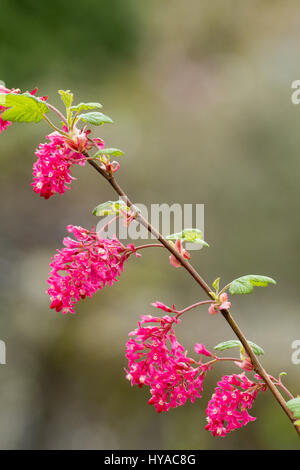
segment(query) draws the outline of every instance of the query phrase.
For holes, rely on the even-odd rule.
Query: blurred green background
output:
[[[291,82],[300,78],[299,52],[300,12],[297,1],[190,1],[86,0],[38,2],[31,0],[0,0],[0,77],[10,87],[19,87],[24,90],[38,86],[41,95],[49,95],[51,102],[58,103],[56,89],[71,89],[76,95],[76,101],[100,101],[116,124],[99,129],[108,146],[123,148],[126,152],[118,178],[133,199],[140,203],[205,203],[205,239],[211,244],[209,249],[192,252],[192,262],[210,283],[219,275],[224,283],[247,273],[267,274],[278,281],[277,288],[257,289],[253,297],[233,298],[233,312],[248,338],[263,346],[266,352],[263,363],[272,375],[287,371],[286,384],[296,393],[300,393],[300,367],[291,363],[291,342],[300,338],[299,291],[300,238],[299,201],[300,158],[300,108],[291,103]],[[119,283],[78,305],[76,316],[64,316],[50,310],[46,291],[49,259],[61,245],[67,223],[90,227],[95,221],[90,211],[96,204],[114,198],[112,191],[90,168],[74,168],[73,175],[79,178],[63,197],[57,195],[47,201],[38,197],[30,187],[34,148],[44,141],[48,128],[43,125],[15,125],[1,135],[0,148],[1,247],[0,258],[1,299],[0,336],[7,343],[7,364],[0,367],[0,448],[71,449],[297,449],[300,441],[269,391],[257,398],[253,413],[258,421],[224,439],[211,437],[204,429],[206,405],[219,375],[235,371],[230,365],[219,365],[207,380],[203,399],[159,416],[147,403],[148,391],[130,387],[124,376],[124,348],[128,332],[134,328],[141,313],[157,313],[149,304],[157,299],[181,308],[204,297],[185,271],[170,267],[167,255],[155,251],[143,252],[143,259],[129,262]],[[208,348],[233,336],[221,316],[209,317],[205,309],[192,311],[177,329],[178,337],[190,349],[195,342],[204,342]]]

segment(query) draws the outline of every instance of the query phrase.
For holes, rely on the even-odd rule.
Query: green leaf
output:
[[[219,288],[220,278],[219,276],[213,283],[213,285],[212,285],[216,292],[219,292]]]
[[[104,155],[115,156],[115,157],[124,155],[124,153],[122,150],[114,148],[103,148],[105,149],[101,149],[93,156],[95,157]]]
[[[98,112],[89,112],[91,113],[86,113],[79,116],[79,120],[80,119],[83,121],[93,125],[101,125],[105,123],[113,123],[112,119],[102,113]]]
[[[5,95],[5,101],[3,101],[3,97],[0,99],[4,102],[4,106],[8,108],[2,115],[3,120],[15,122],[40,122],[45,114],[49,111],[48,107],[45,102],[27,92],[23,94],[10,93]]]
[[[300,399],[299,397],[290,400],[286,403],[287,407],[291,410],[293,414],[296,419],[300,418]]]
[[[203,235],[201,231],[201,230],[193,228],[189,229],[185,229],[182,231],[178,233],[171,234],[166,237],[169,240],[175,240],[179,239],[185,242],[192,243],[198,243],[203,245],[209,247],[208,243],[203,240]]]
[[[281,376],[285,376],[288,374],[286,372],[282,372],[278,375]]]
[[[229,291],[232,295],[239,294],[248,294],[252,293],[254,286],[258,286],[263,287],[269,284],[276,284],[276,281],[270,277],[258,275],[247,275],[234,280],[230,285]]]
[[[213,348],[220,351],[222,351],[234,348],[236,347],[243,348],[242,343],[238,340],[231,340],[224,342],[220,343]],[[264,354],[264,350],[259,346],[252,342],[247,340],[249,344],[253,350],[256,355],[262,355]]]
[[[102,108],[102,104],[96,102],[92,102],[84,103],[82,102],[77,105],[71,106],[70,110],[78,112],[91,110],[96,109],[100,109]]]
[[[59,90],[58,93],[60,94],[61,98],[67,109],[70,108],[70,107],[72,104],[74,96],[72,92],[69,90],[63,91],[65,90]]]
[[[100,217],[114,214],[118,215],[120,213],[120,209],[125,210],[127,213],[130,209],[129,208],[124,201],[120,200],[121,201],[108,201],[97,206],[93,211],[93,215]]]
[[[295,421],[294,424],[295,425],[299,426],[300,428],[300,419],[299,419]]]

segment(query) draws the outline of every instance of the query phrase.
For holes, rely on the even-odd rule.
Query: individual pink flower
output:
[[[174,247],[185,259],[190,259],[190,255],[184,248],[181,240],[179,239],[178,238],[175,242]],[[173,254],[169,256],[170,263],[171,265],[177,268],[182,266],[181,264]]]
[[[3,120],[1,116],[1,113],[0,115],[0,134],[8,128],[11,124],[11,122]],[[0,114],[1,112],[1,111],[5,110],[5,108],[1,106],[0,107]]]
[[[2,94],[6,94],[10,93],[14,91],[16,92],[18,90],[10,89],[9,89],[4,86],[0,84],[0,93]]]
[[[247,356],[241,361],[235,361],[235,364],[242,369],[246,371],[250,371],[254,369],[253,365],[250,358]]]
[[[90,139],[88,135],[92,132],[85,127],[82,129],[77,129],[75,126],[69,137],[70,138],[64,137],[66,145],[76,152],[79,153],[90,150],[94,145],[99,149],[105,148],[104,142],[101,138],[96,138]],[[67,131],[67,128],[64,129]]]
[[[79,153],[84,152],[82,151],[89,150],[92,146],[92,145],[88,140],[88,134],[92,131],[78,130],[76,128],[76,131],[73,136],[69,139],[65,138],[66,145],[76,152]]]
[[[175,310],[167,306],[161,302],[159,301],[157,301],[151,304],[152,306],[160,309],[166,312],[170,313],[174,311]]]
[[[251,409],[254,401],[257,395],[260,390],[265,391],[265,384],[254,382],[248,379],[244,373],[239,375],[234,374],[230,376],[224,376],[218,384],[206,410],[208,424],[206,425],[205,429],[210,431],[213,436],[224,436],[234,430],[238,429],[256,419],[249,414],[247,409]]]
[[[197,343],[196,345],[195,343],[194,349],[197,354],[203,355],[208,357],[212,357],[213,355],[212,353],[205,348],[204,344]]]
[[[37,87],[33,89],[30,93],[32,95],[36,95],[38,91],[38,88]],[[43,101],[47,101],[48,97],[49,96],[44,96],[42,97],[38,97],[39,99]],[[11,90],[12,91],[16,92],[16,90]],[[19,93],[20,91],[21,90],[17,90]]]
[[[115,161],[114,161],[106,164],[105,167],[107,173],[112,174],[118,171],[120,167],[120,166],[119,162]]]
[[[103,149],[105,146],[104,141],[100,138],[94,138],[92,139],[95,144],[99,149]]]
[[[11,125],[11,122],[3,120],[1,115],[6,109],[6,107],[2,106],[0,101],[0,133],[7,129],[8,126]],[[7,94],[11,92],[13,90],[8,89],[1,85],[0,86],[0,94]]]
[[[222,293],[219,298],[216,302],[211,304],[208,310],[209,314],[213,315],[218,313],[220,310],[227,309],[231,308],[231,304],[228,300],[228,294],[226,293]]]
[[[196,398],[201,397],[202,385],[205,375],[202,370],[201,362],[197,362],[187,356],[185,349],[177,340],[174,332],[173,325],[181,322],[176,316],[172,317],[167,315],[161,318],[148,316],[142,316],[137,329],[129,333],[130,339],[126,344],[126,356],[128,360],[128,366],[126,378],[130,381],[132,385],[144,386],[149,386],[151,395],[148,403],[154,405],[158,413],[180,406],[185,404],[189,398],[193,403]]]
[[[67,237],[63,241],[64,247],[55,254],[50,263],[51,270],[49,274],[48,282],[49,286],[48,293],[52,302],[50,307],[63,313],[74,313],[74,306],[80,300],[88,296],[91,297],[99,290],[108,285],[112,285],[117,279],[123,269],[124,263],[134,251],[133,244],[126,247],[115,237],[112,239],[101,239],[94,230],[89,231],[81,227],[69,225],[66,229],[74,235],[75,239]]]

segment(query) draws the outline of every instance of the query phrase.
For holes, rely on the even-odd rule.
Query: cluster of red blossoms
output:
[[[213,436],[224,436],[234,430],[238,429],[252,421],[256,421],[256,417],[251,417],[247,410],[251,408],[259,390],[266,391],[266,384],[254,382],[248,379],[244,373],[239,375],[234,374],[230,376],[224,376],[218,384],[206,410],[208,425],[204,428],[211,432]],[[261,377],[255,376],[259,379]]]
[[[73,140],[67,138],[56,131],[48,136],[49,143],[40,144],[35,153],[38,159],[33,166],[33,177],[34,181],[32,184],[34,191],[46,199],[56,193],[63,194],[66,189],[70,189],[69,185],[74,178],[71,174],[70,169],[74,164],[85,165],[86,161],[86,157],[80,152],[91,147],[88,141],[88,131],[83,130],[74,136]],[[104,148],[104,143],[100,138],[92,139],[93,143],[99,148]],[[67,132],[67,127],[62,129]]]
[[[48,281],[49,285],[48,293],[51,299],[51,307],[63,313],[74,313],[74,306],[79,300],[92,295],[108,284],[112,284],[123,269],[123,264],[133,252],[138,256],[133,245],[124,246],[116,237],[112,239],[101,239],[94,230],[89,231],[83,228],[70,225],[66,229],[75,236],[76,240],[66,236],[63,242],[64,247],[55,254],[51,261]],[[71,168],[75,165],[85,165],[88,157],[86,152],[93,147],[98,150],[104,148],[104,141],[99,138],[89,138],[90,130],[84,128],[79,130],[75,124],[70,129],[65,126],[47,136],[48,142],[40,144],[35,153],[38,158],[33,167],[33,181],[32,186],[35,192],[46,199],[57,193],[62,194],[70,188],[70,184],[74,178],[71,174]],[[0,107],[0,133],[5,130],[12,123],[2,118],[2,114],[7,108],[4,100]],[[119,164],[108,160],[104,164],[106,171],[113,173],[118,170]],[[0,94],[5,95],[12,93],[17,94],[22,92],[18,89],[8,89],[0,84]],[[34,89],[30,95],[36,95],[38,89]],[[46,101],[48,97],[43,97],[39,100]]]
[[[172,324],[181,322],[178,318],[167,315],[161,318],[148,315],[142,316],[137,329],[129,333],[130,339],[126,344],[126,355],[128,362],[127,379],[130,380],[132,385],[136,384],[140,387],[146,385],[150,387],[151,398],[148,403],[153,404],[159,413],[185,404],[189,398],[192,402],[201,397],[202,385],[204,379],[206,368],[199,361],[198,363],[191,358],[187,357],[184,347],[177,341]]]
[[[140,387],[149,386],[151,397],[147,403],[155,406],[157,412],[166,412],[171,409],[185,404],[189,398],[193,403],[196,398],[200,398],[206,374],[220,358],[208,351],[203,344],[196,344],[193,350],[200,355],[213,358],[209,362],[203,363],[201,359],[197,361],[188,356],[183,346],[177,340],[172,326],[180,322],[178,315],[172,317],[167,315],[161,318],[147,315],[142,317],[137,329],[129,333],[130,338],[126,345],[126,357],[128,361],[128,366],[126,370],[126,377],[132,384]],[[249,415],[247,409],[251,408],[254,400],[260,390],[264,391],[266,387],[262,381],[254,382],[248,379],[243,371],[241,375],[224,376],[218,384],[206,410],[208,423],[205,429],[209,430],[213,436],[224,436],[230,432],[247,424],[256,419]],[[156,302],[151,305],[166,311],[168,307],[160,302]],[[259,380],[260,376],[254,376]]]
[[[64,313],[74,313],[74,306],[79,300],[92,295],[107,285],[112,285],[117,279],[123,269],[124,263],[135,250],[133,245],[124,246],[117,238],[109,239],[101,239],[94,230],[89,231],[81,227],[70,225],[66,229],[75,236],[76,240],[69,237],[64,238],[63,243],[65,247],[58,251],[51,260],[50,267],[52,268],[50,272],[48,281],[49,285],[48,293],[52,301],[50,307]]]
[[[193,404],[201,395],[206,374],[219,360],[231,360],[244,371],[239,375],[224,376],[218,383],[206,410],[208,424],[204,427],[214,436],[224,436],[256,419],[249,414],[258,392],[266,390],[266,385],[258,375],[254,375],[256,382],[246,376],[245,371],[253,371],[253,364],[247,355],[241,353],[241,359],[218,357],[205,348],[204,344],[196,343],[193,350],[199,355],[211,358],[204,364],[201,358],[197,361],[190,357],[184,347],[178,342],[173,327],[180,322],[179,318],[184,312],[201,304],[209,304],[208,313],[214,315],[231,306],[224,288],[220,294],[216,293],[214,300],[199,302],[181,311],[157,301],[151,305],[167,313],[163,318],[147,315],[142,316],[137,329],[129,333],[129,339],[126,345],[126,356],[128,363],[126,378],[134,385],[149,387],[151,397],[148,402],[160,413],[185,404],[189,399]],[[131,244],[124,246],[115,236],[111,239],[104,239],[92,227],[90,231],[78,226],[68,225],[67,229],[75,238],[67,237],[63,240],[64,247],[55,254],[51,260],[48,282],[49,286],[48,291],[51,301],[50,307],[65,314],[74,313],[74,307],[79,300],[92,296],[107,285],[112,285],[123,270],[124,263],[133,254],[137,255],[138,248]],[[49,121],[49,123],[56,131],[47,136],[48,142],[41,144],[35,153],[38,159],[33,166],[33,188],[36,193],[47,199],[56,193],[63,194],[70,186],[73,179],[70,169],[75,165],[85,165],[87,159],[96,157],[106,152],[98,152],[105,147],[102,138],[89,138],[90,130],[76,128],[76,115],[71,125],[67,106],[67,118],[61,117],[68,125],[59,130]],[[103,155],[99,159],[101,167],[110,175],[117,171],[120,165],[116,162],[110,162],[109,155]],[[2,118],[6,108],[4,99],[0,104],[0,133],[8,128],[11,123]],[[173,246],[187,261],[191,256],[185,249],[181,239],[177,239]],[[21,93],[19,89],[8,89],[0,84],[0,95]],[[120,215],[125,218],[125,224],[129,225],[136,214],[120,211]],[[183,266],[173,254],[169,257],[171,265],[177,268]],[[94,157],[88,157],[87,152],[93,147],[99,150]],[[31,92],[32,96],[38,93],[36,89]],[[39,99],[46,102],[47,96]]]
[[[104,144],[103,140],[99,138],[89,139],[90,130],[79,130],[74,128],[72,136],[67,136],[68,127],[63,127],[62,131],[65,135],[58,132],[54,132],[46,137],[50,141],[40,145],[35,153],[38,159],[33,166],[33,181],[32,186],[35,192],[46,199],[56,193],[63,194],[68,189],[71,182],[74,179],[70,173],[70,169],[74,164],[85,165],[86,161],[86,157],[81,152],[88,150],[93,146],[100,149],[104,148]],[[0,133],[7,129],[12,123],[3,119],[2,114],[7,108],[0,103]],[[0,94],[7,94],[11,93],[18,94],[22,92],[18,89],[8,89],[0,85]],[[36,95],[38,89],[34,89],[30,94]],[[46,101],[48,97],[42,97],[39,99]],[[117,167],[111,170],[116,171]]]

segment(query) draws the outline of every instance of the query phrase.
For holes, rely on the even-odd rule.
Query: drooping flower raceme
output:
[[[70,172],[70,167],[76,163],[82,164],[85,161],[81,159],[81,154],[74,152],[71,148],[66,145],[64,137],[57,132],[55,132],[47,136],[49,143],[40,144],[36,152],[38,159],[33,166],[33,181],[32,185],[35,192],[46,199],[47,199],[56,193],[63,194],[66,189],[70,189],[68,185],[70,184],[73,178]]]
[[[34,191],[46,199],[56,193],[63,194],[68,189],[70,184],[73,179],[70,170],[74,164],[85,165],[86,161],[86,157],[80,153],[87,146],[88,138],[87,139],[88,131],[82,131],[74,136],[74,140],[68,139],[57,132],[47,135],[48,143],[40,144],[36,152],[38,159],[33,166],[33,177],[34,181],[32,184]],[[95,139],[97,147],[104,147],[103,141],[99,139]]]
[[[208,424],[204,427],[211,432],[213,436],[224,436],[234,430],[238,429],[252,421],[256,421],[256,417],[251,417],[247,410],[251,408],[257,395],[260,390],[265,390],[266,386],[261,383],[250,381],[244,373],[239,375],[235,374],[228,376],[224,376],[218,384],[206,410]]]
[[[123,269],[124,263],[135,250],[133,245],[124,246],[115,236],[113,239],[101,239],[94,230],[89,231],[81,227],[70,225],[66,229],[75,236],[76,240],[67,236],[63,241],[64,247],[55,254],[51,261],[50,265],[51,269],[48,280],[49,286],[48,293],[52,301],[50,307],[64,313],[74,313],[74,306],[79,300],[92,295],[107,285],[112,285],[117,279]]]
[[[201,397],[202,385],[207,368],[202,367],[201,361],[197,362],[188,356],[183,347],[177,340],[174,332],[173,325],[180,322],[178,318],[167,315],[161,318],[148,315],[142,316],[137,329],[129,333],[130,339],[126,344],[126,356],[128,360],[127,379],[131,381],[131,385],[149,386],[151,397],[148,403],[153,404],[159,413],[185,404],[189,398],[193,403],[196,398]]]

